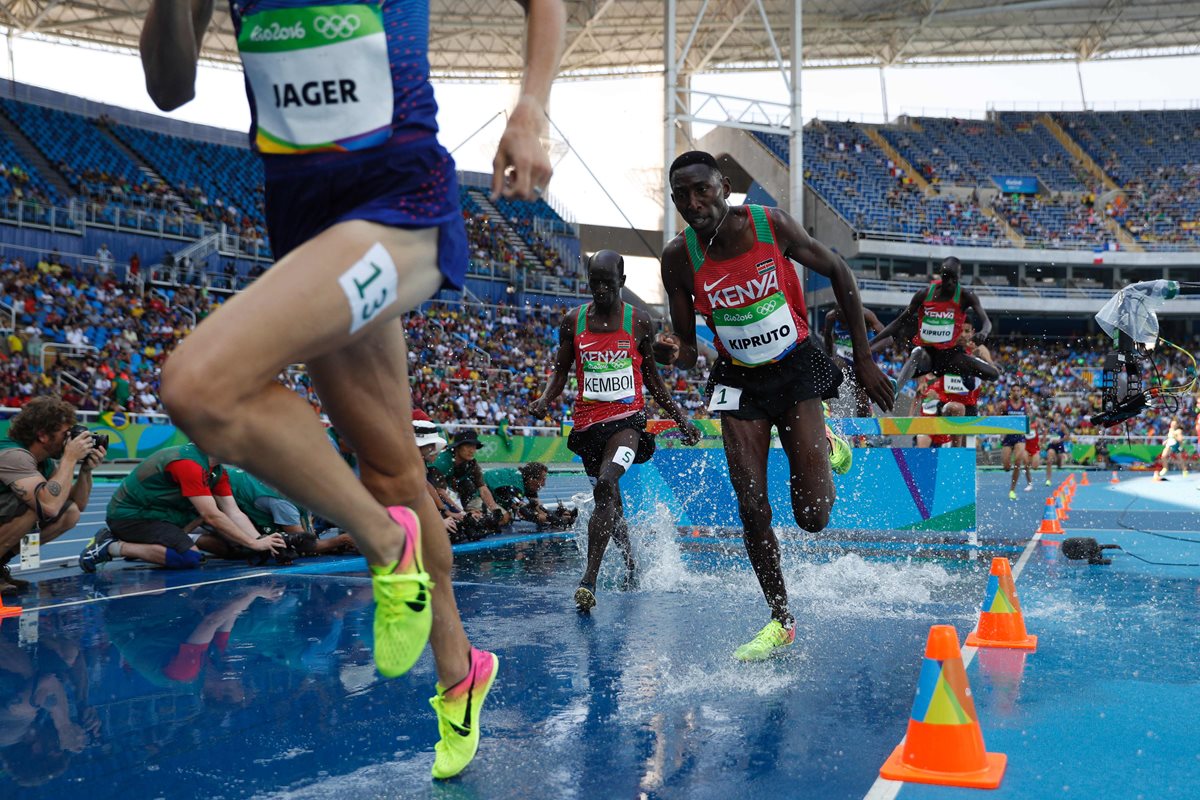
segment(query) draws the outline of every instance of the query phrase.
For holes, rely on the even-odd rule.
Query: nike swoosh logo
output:
[[[707,292],[712,290],[722,283],[725,279],[730,276],[726,275],[711,284],[705,283],[703,287],[704,291]]]
[[[599,344],[595,342],[589,342],[591,343],[582,344],[578,345],[579,349],[589,349]]]

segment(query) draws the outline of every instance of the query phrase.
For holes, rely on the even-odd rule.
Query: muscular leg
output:
[[[944,371],[963,376],[969,376],[981,378],[988,381],[995,381],[1000,377],[1000,371],[995,366],[979,358],[970,355],[963,351],[959,351],[947,359],[945,363]]]
[[[358,457],[362,484],[369,492],[367,502],[378,507],[404,505],[414,510],[421,521],[423,562],[433,581],[432,598],[433,623],[430,640],[441,685],[454,686],[468,673],[470,646],[459,615],[451,581],[452,553],[445,525],[426,489],[426,470],[414,437],[403,323],[398,317],[385,323],[366,336],[338,351],[309,361],[309,373],[324,408],[340,434],[352,445]],[[326,444],[325,450],[332,454],[334,450]]]
[[[603,558],[610,538],[615,539],[622,552],[627,568],[631,570],[633,564],[631,547],[624,521],[619,486],[619,481],[627,469],[612,460],[618,448],[625,447],[636,452],[640,434],[638,430],[626,428],[611,436],[605,446],[600,472],[594,489],[595,506],[588,525],[588,549],[587,564],[580,585],[594,589]]]
[[[772,423],[767,420],[741,420],[725,414],[722,421],[723,441],[732,485],[736,494],[746,550],[773,618],[786,626],[791,626],[793,619],[788,609],[786,588],[780,562],[780,553],[778,541],[771,527],[772,515],[767,488],[766,473]]]
[[[829,443],[825,433],[825,423],[820,400],[815,398],[797,404],[788,412],[779,428],[780,441],[789,461],[789,477],[794,518],[799,526],[808,532],[819,532],[827,526],[836,496],[829,459]]]
[[[1007,472],[1011,469],[1013,457],[1013,446],[1003,446],[1001,450],[1002,466],[1002,471]]]
[[[382,566],[399,560],[405,539],[402,529],[334,451],[312,406],[274,380],[288,363],[327,363],[349,356],[360,366],[362,352],[380,349],[369,344],[375,332],[434,293],[442,280],[436,268],[437,230],[401,230],[359,220],[337,224],[289,254],[244,291],[230,299],[180,344],[163,371],[162,398],[176,423],[206,452],[243,467],[306,507],[352,534],[371,565]],[[383,244],[397,270],[396,290],[383,296],[390,301],[352,335],[350,324],[372,310],[351,303],[338,280],[377,243]],[[407,385],[390,375],[346,370],[341,390],[348,395],[339,416],[363,418],[382,401],[370,397],[374,392],[402,396],[407,409]],[[389,455],[389,462],[412,458],[401,470],[417,473],[421,462],[414,445]],[[407,426],[408,414],[365,422],[366,429]],[[429,552],[440,563],[439,542]],[[354,405],[363,411],[346,413]],[[364,446],[379,443],[355,441]]]
[[[966,406],[959,402],[950,401],[944,404],[940,415],[944,417],[957,417],[966,415]],[[965,446],[965,435],[954,435],[951,439],[951,446],[956,447],[961,447]]]
[[[932,359],[922,346],[913,348],[908,358],[904,364],[896,380],[895,390],[898,395],[910,379],[928,373],[932,366]]]

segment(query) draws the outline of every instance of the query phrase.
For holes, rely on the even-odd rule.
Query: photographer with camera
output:
[[[92,469],[105,458],[108,436],[91,434],[85,427],[76,424],[76,408],[59,398],[47,396],[33,399],[11,420],[7,438],[0,439],[0,593],[19,592],[29,583],[12,578],[7,564],[19,551],[21,539],[36,528],[40,530],[41,544],[48,543],[70,530],[78,523],[82,509],[86,508],[92,488]],[[76,479],[75,466],[80,468]]]
[[[188,532],[197,517],[215,536],[227,543],[271,556],[287,548],[286,541],[277,533],[262,537],[235,501],[229,479],[219,460],[202,452],[194,443],[156,451],[124,479],[107,506],[106,525],[79,555],[79,566],[84,572],[94,573],[98,565],[118,557],[133,558],[173,569],[191,569],[200,566],[203,557]]]
[[[279,564],[290,563],[296,556],[334,554],[347,552],[358,553],[353,540],[348,534],[342,533],[326,538],[319,538],[313,530],[310,514],[269,485],[244,470],[231,465],[224,465],[236,503],[260,534],[268,535],[278,533],[285,539],[288,548],[274,555]],[[264,563],[269,553],[252,554],[243,547],[226,545],[225,549],[210,537],[198,541],[200,548],[217,555],[223,555],[223,550],[228,549],[228,558],[250,557],[258,564]]]
[[[539,502],[538,493],[546,484],[549,470],[544,463],[534,461],[525,464],[518,468],[508,467],[495,468],[484,471],[484,479],[497,503],[505,509],[511,519],[518,519],[535,523],[539,529],[567,529],[573,525],[576,517],[576,511],[563,508],[561,502],[555,511],[550,511]]]

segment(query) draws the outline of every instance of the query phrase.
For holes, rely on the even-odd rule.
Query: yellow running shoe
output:
[[[495,654],[472,647],[470,653],[471,668],[464,680],[447,690],[438,684],[436,696],[429,700],[437,715],[440,740],[435,746],[435,759],[432,771],[433,778],[444,779],[454,777],[463,771],[473,759],[477,751],[480,735],[481,709],[498,671],[498,659]]]
[[[738,661],[759,661],[767,659],[775,652],[789,646],[794,642],[795,634],[794,626],[786,629],[778,620],[773,619],[749,642],[738,647],[732,656]]]
[[[410,508],[396,505],[387,509],[393,520],[405,531],[406,541],[401,561],[382,567],[371,566],[373,590],[376,605],[374,619],[374,653],[377,669],[385,677],[397,677],[408,671],[420,656],[429,637],[432,622],[431,599],[432,580],[423,568],[420,556],[421,534],[419,518]]]
[[[574,601],[579,612],[584,613],[589,613],[592,608],[596,606],[596,599],[592,590],[582,585],[579,586],[574,595]]]
[[[826,434],[830,447],[830,464],[833,472],[838,475],[844,475],[851,469],[853,460],[853,453],[849,444],[844,438],[837,434],[827,425]]]

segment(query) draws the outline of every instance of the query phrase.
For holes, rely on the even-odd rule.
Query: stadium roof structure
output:
[[[885,66],[906,64],[1105,59],[1200,53],[1200,0],[803,0],[804,67]],[[665,0],[566,0],[569,24],[564,76],[580,78],[662,73],[664,60]],[[777,68],[781,59],[773,47],[771,30],[785,37],[791,27],[794,0],[677,0],[677,47],[688,54],[679,73]],[[514,0],[431,0],[431,59],[435,75],[443,79],[491,80],[515,77],[521,67],[522,12]],[[149,0],[8,0],[0,6],[0,25],[16,36],[36,35],[100,46],[134,49]],[[212,29],[204,44],[203,57],[228,64],[237,60],[235,36],[225,1],[217,0]]]

